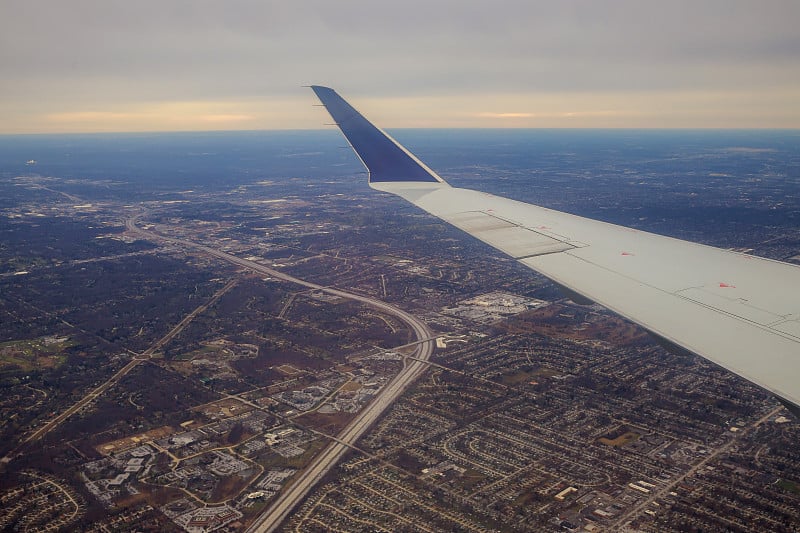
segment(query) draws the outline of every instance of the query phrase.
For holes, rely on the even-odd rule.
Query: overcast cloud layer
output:
[[[795,0],[591,1],[405,1],[353,0],[321,1],[97,0],[3,0],[0,9],[0,132],[316,128],[326,119],[303,84],[330,84],[385,127],[441,126],[594,127],[800,127],[800,2]]]

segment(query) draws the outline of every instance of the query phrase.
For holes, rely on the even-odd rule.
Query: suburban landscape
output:
[[[186,169],[157,171],[158,157],[137,171],[123,165],[99,175],[67,166],[44,168],[45,155],[27,155],[0,173],[0,323],[0,528],[4,531],[762,531],[791,532],[800,529],[800,422],[773,397],[739,377],[691,354],[667,351],[643,330],[599,306],[574,303],[547,279],[392,197],[368,190],[364,176],[330,136],[317,133],[295,152],[273,148],[274,162],[224,167],[225,180],[191,182],[193,158]],[[744,148],[725,138],[698,163],[697,152],[571,155],[555,150],[532,161],[473,152],[474,161],[462,162],[470,139],[441,135],[440,173],[495,193],[674,236],[800,264],[799,198],[791,178],[800,163],[800,149]],[[264,140],[246,138],[244,151]],[[136,171],[154,181],[135,180]]]

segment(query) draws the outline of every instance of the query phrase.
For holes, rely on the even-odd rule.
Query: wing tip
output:
[[[303,86],[309,88],[311,88],[316,94],[320,91],[328,92],[332,92],[335,93],[335,90],[328,86],[312,84],[313,85]]]
[[[311,88],[334,120],[334,125],[338,126],[362,162],[369,172],[369,183],[393,182],[402,183],[446,183],[443,179],[388,134],[373,124],[354,108],[332,88],[320,85],[310,85]]]

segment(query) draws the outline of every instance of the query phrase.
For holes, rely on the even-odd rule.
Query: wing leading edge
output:
[[[784,263],[728,251],[580,217],[468,189],[452,187],[398,143],[367,120],[334,91],[325,87],[311,86],[370,173],[370,187],[399,196],[503,252],[575,294],[598,303],[644,327],[663,340],[715,362],[776,395],[788,407],[800,417],[800,267]]]

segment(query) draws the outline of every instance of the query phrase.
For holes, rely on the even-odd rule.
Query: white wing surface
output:
[[[387,134],[370,123],[330,88],[311,86],[371,174],[370,187],[399,196],[503,252],[578,295],[598,303],[636,323],[670,343],[704,357],[770,391],[794,412],[800,414],[800,266],[728,251],[572,215],[468,189],[453,188]]]

